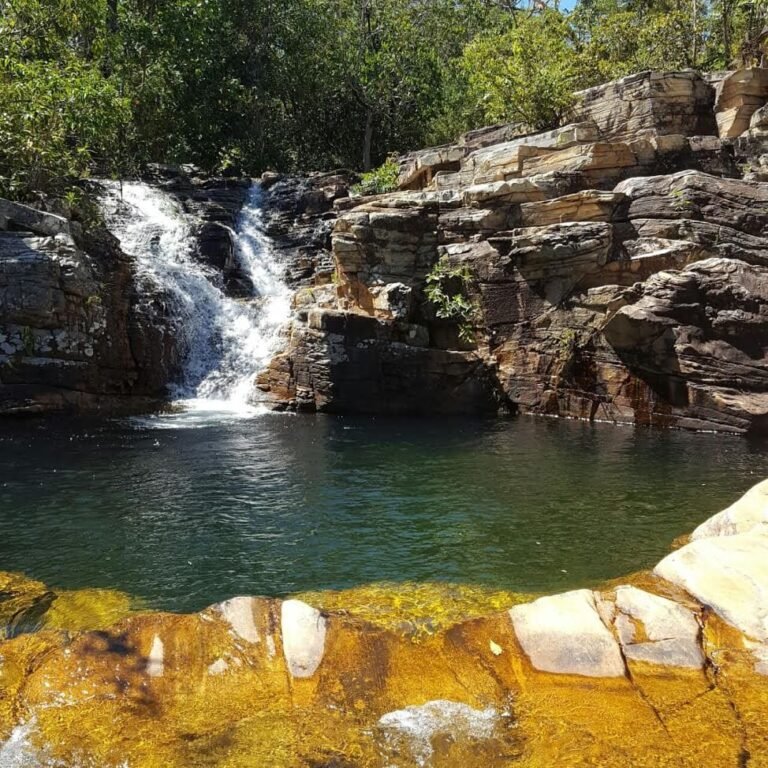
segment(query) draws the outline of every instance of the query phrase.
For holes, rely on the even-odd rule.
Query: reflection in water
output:
[[[0,444],[0,570],[18,570],[59,587],[117,587],[166,609],[193,610],[238,593],[280,595],[303,590],[342,589],[379,581],[449,581],[531,592],[568,588],[618,576],[653,564],[677,537],[729,503],[766,473],[767,457],[764,446],[731,438],[524,418],[507,421],[353,419],[260,414],[250,419],[166,430],[154,419],[103,424],[35,422],[6,426]]]

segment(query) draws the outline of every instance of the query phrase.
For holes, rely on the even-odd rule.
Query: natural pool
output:
[[[768,445],[724,436],[654,431],[533,418],[501,420],[404,420],[263,414],[249,418],[159,417],[96,422],[52,420],[5,422],[0,439],[0,570],[21,572],[60,588],[106,587],[123,590],[158,608],[189,612],[236,594],[283,595],[307,590],[344,589],[374,582],[441,581],[525,592],[555,591],[598,582],[652,566],[676,538],[728,504],[768,472]]]

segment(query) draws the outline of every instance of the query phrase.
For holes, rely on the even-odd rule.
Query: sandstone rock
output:
[[[613,192],[601,192],[594,189],[540,202],[528,202],[521,205],[522,215],[521,225],[525,227],[536,227],[569,222],[598,221],[608,222],[612,220],[618,207],[624,200],[624,194]]]
[[[595,594],[588,590],[578,590],[558,595],[541,598],[531,603],[513,607],[509,612],[518,640],[535,668],[545,672],[580,675],[591,677],[622,677],[625,673],[624,663],[616,641],[598,613]]]
[[[768,105],[764,105],[759,108],[750,116],[749,129],[750,134],[755,134],[760,135],[768,132]]]
[[[621,586],[616,589],[616,608],[619,613],[615,622],[624,655],[629,661],[641,661],[668,666],[699,669],[705,664],[699,641],[700,628],[692,611],[677,603],[631,586]]]
[[[654,568],[654,573],[684,589],[748,637],[762,643],[768,642],[768,613],[765,608],[768,603],[768,533],[763,531],[697,539],[667,556]]]
[[[9,203],[3,206],[6,230],[0,233],[0,413],[32,413],[52,410],[137,409],[158,401],[176,366],[169,320],[151,294],[141,294],[134,281],[132,260],[120,251],[116,240],[102,229],[77,234],[77,242],[70,233],[73,229],[64,218]],[[31,230],[56,233],[48,236],[35,235]]]
[[[624,175],[639,165],[638,158],[628,144],[619,142],[598,142],[586,144],[576,145],[566,149],[529,155],[521,160],[521,172],[525,175],[541,174],[550,172],[581,173],[595,181],[603,183],[607,180]]]
[[[457,145],[445,145],[447,146],[429,148],[412,153],[400,159],[400,168],[397,186],[401,189],[419,189],[429,185],[437,172],[459,170],[460,162],[467,152],[465,147]]]
[[[479,149],[467,156],[462,163],[462,170],[471,173],[474,183],[478,184],[514,178],[523,172],[523,163],[526,157],[534,157],[549,150],[564,150],[570,147],[597,141],[596,126],[591,121],[567,126],[545,133],[525,136]]]
[[[716,99],[714,107],[720,137],[737,137],[749,128],[752,115],[768,101],[768,69],[758,68],[750,68],[732,72],[719,82],[716,89]]]
[[[41,211],[26,205],[6,200],[0,198],[0,230],[16,229],[30,232],[37,235],[54,237],[60,234],[71,235],[70,222],[64,217]]]
[[[542,189],[532,180],[527,179],[510,179],[506,181],[498,181],[472,185],[466,188],[463,193],[463,201],[466,206],[477,204],[502,202],[507,203],[521,203],[544,199],[545,195]]]
[[[663,237],[694,242],[712,252],[761,264],[767,263],[764,254],[768,241],[763,235],[768,225],[768,215],[765,211],[768,198],[768,187],[761,183],[719,178],[696,171],[684,171],[673,175],[631,179],[617,185],[614,191],[625,195],[629,201],[627,216],[635,233],[643,237]]]
[[[768,328],[764,326],[766,269],[727,259],[708,259],[689,266],[681,272],[661,272],[649,278],[632,298],[608,320],[604,330],[606,337],[628,366],[642,371],[657,381],[669,402],[689,413],[690,422],[702,426],[714,421],[735,431],[761,430],[768,412],[765,394],[768,381],[766,367],[754,363],[768,355]]]
[[[677,72],[642,72],[578,93],[573,120],[594,121],[602,139],[634,139],[645,133],[692,135],[712,134],[716,133],[713,115],[714,90],[702,77],[693,71]]]
[[[288,668],[292,676],[298,678],[312,677],[320,665],[324,655],[326,632],[326,620],[319,611],[298,600],[286,600],[281,607],[281,634],[283,642],[283,650]]]
[[[768,524],[768,479],[754,486],[732,505],[710,518],[695,529],[691,536],[693,540],[719,536],[728,536],[750,532]]]

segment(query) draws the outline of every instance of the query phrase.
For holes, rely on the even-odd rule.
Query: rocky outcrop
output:
[[[263,175],[261,181],[264,231],[271,239],[273,245],[286,267],[286,280],[294,289],[332,281],[333,259],[331,253],[331,235],[336,217],[333,205],[338,200],[348,198],[350,187],[358,178],[349,171],[341,170],[328,173],[317,173],[304,176],[286,176],[268,172]]]
[[[254,287],[237,257],[233,235],[239,213],[251,187],[251,178],[228,178],[208,176],[193,165],[177,166],[150,165],[145,171],[144,178],[174,196],[195,223],[194,239],[195,243],[194,256],[202,263],[221,273],[227,291],[231,296],[244,297],[252,295]]]
[[[497,127],[454,145],[416,153],[401,162],[401,191],[365,199],[337,200],[332,243],[334,283],[298,296],[289,345],[260,379],[260,387],[276,407],[328,410],[421,411],[500,409],[653,425],[759,433],[767,428],[765,271],[766,229],[763,137],[752,129],[735,139],[718,132],[717,119],[739,93],[751,93],[747,125],[768,97],[758,71],[711,80],[694,73],[643,73],[578,94],[570,123],[547,133],[520,137],[518,126]],[[446,387],[425,386],[424,377],[411,375],[414,367]],[[391,393],[401,371],[396,398]]]
[[[162,298],[139,289],[134,279],[132,260],[121,251],[115,238],[99,227],[84,231],[78,222],[18,204],[0,200],[0,414],[24,414],[58,410],[138,410],[159,402],[176,363],[171,324],[165,314]]]
[[[768,542],[764,521],[768,484],[766,480],[727,510],[701,526],[691,541],[663,559],[653,571],[595,589],[582,589],[532,600],[509,595],[509,609],[413,634],[396,615],[388,622],[365,601],[365,609],[329,597],[345,610],[324,610],[322,592],[309,602],[238,596],[191,615],[148,612],[119,593],[91,590],[68,593],[11,574],[0,575],[0,765],[131,765],[172,767],[207,765],[354,766],[358,768],[410,767],[599,766],[740,768],[766,765],[768,686]],[[391,605],[402,606],[402,588],[392,586]],[[448,589],[443,598],[455,612],[458,592]]]

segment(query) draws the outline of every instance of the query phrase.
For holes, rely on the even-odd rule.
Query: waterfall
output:
[[[283,271],[269,239],[263,232],[260,185],[252,185],[237,221],[233,237],[239,265],[254,285],[254,295],[240,300],[227,295],[220,272],[195,260],[194,220],[169,193],[144,183],[130,182],[121,185],[111,184],[104,205],[108,225],[120,241],[122,248],[136,259],[138,276],[155,284],[168,299],[180,334],[178,340],[183,364],[180,379],[171,386],[171,397],[189,411],[223,411],[244,415],[254,412],[252,400],[255,376],[278,350],[281,329],[289,318],[291,291],[282,279]]]

